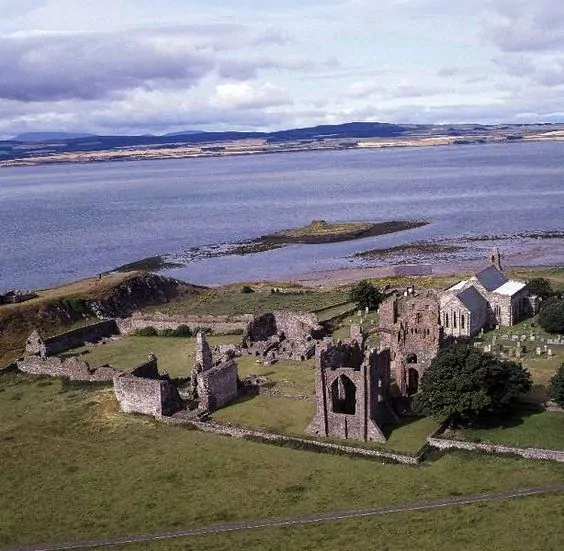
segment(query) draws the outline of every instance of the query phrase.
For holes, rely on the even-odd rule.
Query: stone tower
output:
[[[499,271],[503,271],[503,269],[501,263],[501,255],[499,249],[496,247],[494,247],[491,252],[490,255],[490,261],[492,265],[496,267]]]

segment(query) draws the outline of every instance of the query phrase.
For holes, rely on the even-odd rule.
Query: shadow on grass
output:
[[[543,413],[543,411],[539,409],[519,408],[500,414],[485,416],[476,420],[464,428],[484,430],[503,429],[517,427],[523,424],[525,419]]]

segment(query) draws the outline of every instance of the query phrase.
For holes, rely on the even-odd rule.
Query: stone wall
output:
[[[119,371],[109,366],[103,366],[96,368],[92,368],[85,362],[81,361],[76,358],[62,359],[53,356],[44,358],[35,356],[26,356],[17,362],[17,368],[23,372],[34,375],[44,375],[54,377],[64,377],[71,380],[91,382],[108,381],[112,381],[114,377],[120,374]]]
[[[533,448],[525,448],[489,443],[477,443],[459,440],[454,440],[434,437],[430,437],[426,439],[429,445],[442,450],[458,449],[498,454],[506,454],[517,455],[529,459],[547,460],[559,462],[564,462],[564,451]]]
[[[369,449],[302,438],[237,427],[218,423],[197,421],[192,419],[188,420],[178,417],[161,417],[160,420],[168,424],[187,424],[200,430],[206,432],[238,438],[254,439],[281,444],[293,445],[298,448],[304,448],[321,452],[340,453],[348,455],[397,462],[412,465],[418,465],[422,459],[421,455],[414,456],[392,452]]]
[[[303,340],[307,335],[312,336],[317,332],[321,331],[321,327],[315,314],[308,312],[275,311],[274,314],[276,326],[279,332],[283,332],[287,340]]]
[[[122,411],[130,413],[132,412],[150,415],[158,417],[171,415],[184,407],[177,390],[169,381],[158,379],[138,377],[131,374],[122,374],[114,378],[114,392]]]
[[[36,330],[31,334],[26,344],[25,355],[43,354],[47,356],[53,356],[74,348],[82,346],[88,342],[96,342],[120,333],[115,320],[104,320],[99,322],[69,331],[42,340]],[[44,349],[40,350],[42,342]]]
[[[206,410],[211,412],[227,404],[235,399],[238,393],[238,374],[237,365],[234,360],[229,359],[212,368],[202,372],[197,375],[197,390],[199,401],[199,409]]]
[[[184,316],[166,315],[161,313],[147,314],[136,312],[130,317],[117,320],[120,331],[124,334],[128,334],[140,329],[148,327],[153,327],[158,330],[171,329],[176,329],[183,325],[187,326],[192,330],[199,328],[209,328],[214,332],[219,334],[237,331],[245,331],[248,325],[253,319],[253,315],[225,316]]]

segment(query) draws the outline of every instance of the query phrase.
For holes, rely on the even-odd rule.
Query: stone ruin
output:
[[[289,359],[304,361],[314,356],[316,341],[323,335],[323,330],[314,314],[306,312],[286,312],[276,311],[271,313],[265,313],[254,318],[248,325],[242,340],[241,352],[263,358],[266,363],[273,363],[279,359]]]
[[[138,366],[130,373],[121,373],[113,378],[114,392],[121,410],[125,412],[146,414],[158,417],[172,415],[186,407],[180,396],[177,389],[167,374],[159,374],[156,355],[151,354],[146,362]]]
[[[309,433],[317,436],[366,441],[386,441],[385,436],[381,428],[382,423],[397,419],[388,404],[389,374],[389,350],[379,352],[375,350],[365,351],[358,341],[352,339],[334,344],[329,338],[320,343],[316,356],[317,361],[315,385],[317,408],[315,416],[308,428]]]
[[[382,303],[379,309],[380,317],[379,328],[381,349],[390,349],[391,370],[395,373],[395,378],[401,396],[410,396],[418,392],[420,379],[441,347],[445,344],[442,327],[439,322],[439,303],[437,295],[430,291],[420,292],[410,289],[402,296],[394,295]]]
[[[197,336],[196,361],[191,374],[190,389],[192,397],[199,400],[198,410],[211,412],[234,400],[238,395],[238,371],[233,352],[229,351],[215,360],[203,332],[199,332]]]
[[[109,366],[103,366],[92,368],[89,364],[74,357],[65,359],[52,355],[53,350],[59,350],[60,346],[58,338],[48,339],[43,340],[38,331],[34,330],[27,339],[24,357],[16,362],[17,368],[21,371],[33,375],[43,375],[55,377],[64,377],[74,381],[97,382],[110,381],[121,372]],[[64,336],[62,341],[66,342],[72,339]],[[84,330],[82,334],[87,334]]]

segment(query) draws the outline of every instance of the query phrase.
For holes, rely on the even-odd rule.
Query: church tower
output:
[[[501,255],[499,250],[497,247],[493,248],[490,254],[490,261],[492,265],[496,267],[499,271],[503,271],[503,269],[501,263]]]

